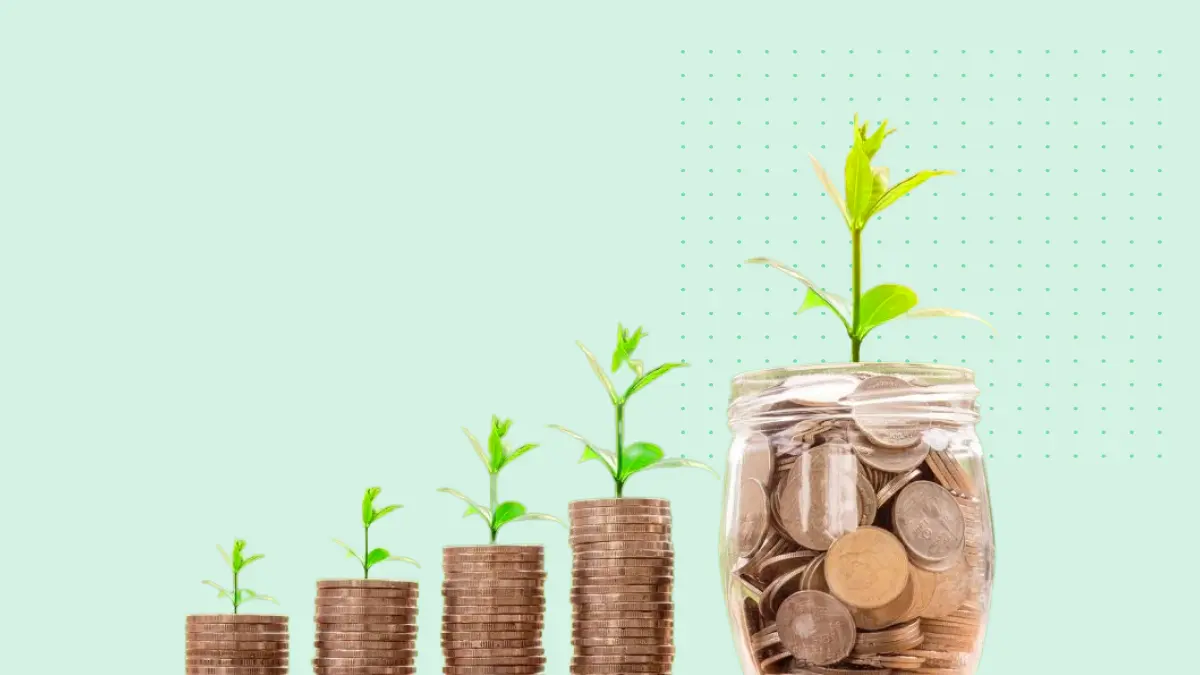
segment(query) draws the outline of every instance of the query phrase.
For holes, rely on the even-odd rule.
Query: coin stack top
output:
[[[186,675],[285,675],[288,669],[288,620],[286,616],[276,615],[209,614],[211,615],[189,615],[186,620]]]
[[[673,551],[671,541],[671,517],[669,503],[665,500],[624,498],[578,501],[570,504],[570,533],[574,559],[572,594],[573,615],[572,640],[575,649],[570,671],[576,675],[603,675],[621,673],[670,673],[674,654],[673,637]]]
[[[315,604],[315,654],[313,665],[315,675],[409,675],[415,672],[418,586],[415,582],[377,579],[318,580]]]
[[[532,675],[543,671],[545,659],[541,638],[544,621],[544,559],[542,546],[489,546],[444,547],[443,560],[443,595],[444,603],[442,639],[445,675]]]

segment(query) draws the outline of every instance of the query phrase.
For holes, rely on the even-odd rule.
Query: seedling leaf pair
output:
[[[649,335],[639,326],[633,333],[618,323],[617,342],[612,355],[611,368],[613,373],[618,372],[622,364],[628,365],[635,377],[623,394],[619,394],[617,388],[592,353],[580,342],[576,342],[587,359],[591,368],[603,385],[616,412],[617,426],[615,451],[602,448],[572,430],[559,425],[550,426],[585,445],[579,462],[596,461],[604,465],[614,481],[616,496],[622,496],[625,482],[636,473],[653,468],[702,468],[716,474],[710,467],[703,463],[690,460],[664,458],[664,451],[656,444],[638,441],[627,446],[624,441],[624,413],[630,398],[674,369],[686,367],[687,363],[673,362],[665,363],[646,372],[643,361],[632,358],[640,342]]]
[[[883,284],[863,292],[861,286],[861,235],[868,221],[933,177],[956,173],[944,170],[923,170],[891,186],[887,167],[873,167],[871,162],[887,137],[896,130],[887,128],[887,119],[872,133],[868,134],[869,121],[860,125],[856,114],[854,121],[854,142],[847,156],[843,173],[845,192],[845,200],[816,158],[810,155],[814,170],[826,193],[834,203],[852,235],[852,259],[853,281],[852,296],[849,301],[825,290],[796,270],[778,261],[760,257],[747,260],[749,264],[764,264],[784,272],[807,287],[805,298],[796,315],[815,308],[827,309],[841,322],[851,340],[851,360],[858,362],[861,343],[873,329],[900,318],[956,317],[975,320],[992,327],[986,320],[967,312],[946,308],[917,308],[917,295],[911,288],[896,284]]]
[[[389,505],[377,509],[374,505],[375,500],[381,492],[381,487],[366,488],[362,502],[362,521],[364,532],[364,555],[360,555],[353,547],[338,539],[332,540],[344,549],[349,557],[358,560],[363,569],[363,578],[368,579],[371,568],[379,563],[387,561],[402,562],[420,567],[419,563],[410,557],[391,555],[387,549],[377,547],[371,548],[369,542],[369,530],[372,525],[387,515],[401,508],[399,504]]]
[[[231,554],[218,544],[217,549],[231,571],[233,580],[233,588],[230,590],[211,580],[204,580],[202,583],[218,590],[218,599],[230,599],[233,609],[233,613],[237,614],[242,604],[251,601],[265,601],[279,604],[276,599],[268,595],[257,593],[250,589],[240,587],[239,580],[240,573],[249,565],[265,557],[261,554],[245,557],[244,552],[246,545],[245,540],[237,539],[234,543]]]
[[[461,492],[451,488],[440,487],[437,491],[453,496],[468,505],[462,517],[479,516],[489,528],[490,543],[495,543],[501,528],[509,523],[533,520],[554,521],[565,527],[563,522],[552,515],[528,512],[522,503],[514,501],[498,502],[498,479],[500,471],[515,460],[538,446],[534,444],[525,444],[512,450],[504,440],[513,423],[508,419],[502,420],[493,414],[487,451],[467,428],[463,429],[477,455],[484,464],[489,474],[490,494],[488,506],[483,506]]]

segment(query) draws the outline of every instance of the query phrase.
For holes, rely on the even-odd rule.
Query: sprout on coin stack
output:
[[[605,467],[615,483],[615,499],[578,500],[569,504],[574,563],[572,593],[574,654],[570,671],[576,675],[596,675],[614,673],[670,673],[673,660],[673,555],[670,504],[665,499],[634,499],[624,497],[625,482],[632,476],[648,469],[699,468],[715,473],[707,464],[683,458],[667,458],[659,446],[646,442],[625,443],[626,408],[632,397],[666,374],[687,364],[670,362],[648,370],[633,354],[647,334],[640,327],[632,332],[619,324],[610,368],[613,374],[627,366],[634,378],[622,394],[594,356],[582,343],[578,344],[604,388],[615,413],[615,450],[606,450],[565,427],[553,427],[583,443],[584,451],[580,461],[597,461]]]
[[[450,488],[438,489],[465,502],[467,507],[464,517],[478,516],[488,527],[490,544],[483,546],[446,546],[443,552],[443,596],[444,602],[442,639],[445,675],[475,675],[483,673],[502,673],[506,675],[530,675],[543,671],[545,658],[541,640],[545,610],[543,548],[538,545],[496,545],[499,532],[507,524],[525,521],[563,522],[552,515],[530,512],[519,501],[500,501],[498,479],[501,470],[536,447],[534,443],[511,448],[506,439],[513,421],[493,416],[486,449],[468,429],[463,430],[489,475],[489,499],[487,507]]]
[[[385,672],[397,675],[414,671],[418,587],[416,582],[370,578],[370,571],[382,562],[395,561],[420,566],[412,558],[392,555],[387,549],[370,546],[370,529],[384,517],[403,507],[397,504],[376,508],[375,501],[381,492],[379,487],[366,488],[361,504],[361,522],[363,529],[363,547],[361,555],[351,546],[340,540],[333,540],[362,566],[362,578],[318,580],[315,604],[315,643],[314,672],[318,675],[369,675]]]
[[[945,316],[983,320],[961,311],[941,308],[917,309],[916,293],[904,286],[885,283],[862,293],[862,234],[868,222],[926,180],[951,171],[921,171],[892,186],[886,168],[870,166],[890,131],[885,122],[872,134],[854,118],[854,142],[845,163],[845,201],[814,158],[814,168],[851,232],[853,282],[850,301],[830,293],[787,265],[761,257],[747,262],[768,264],[800,281],[809,291],[797,314],[818,307],[840,319],[851,341],[851,363],[802,366],[741,374],[734,379],[729,419],[734,438],[727,475],[721,558],[731,619],[745,675],[790,672],[837,674],[911,671],[970,675],[978,665],[992,580],[993,546],[986,480],[975,426],[978,416],[973,372],[962,368],[910,363],[859,363],[862,341],[876,328],[894,319]]]
[[[217,589],[219,598],[228,599],[233,607],[233,614],[211,614],[189,615],[186,621],[186,672],[190,675],[206,675],[220,673],[224,675],[266,675],[287,673],[288,659],[288,624],[286,616],[239,614],[240,607],[247,602],[262,601],[278,604],[275,599],[241,586],[241,573],[250,565],[263,558],[262,554],[245,556],[246,541],[237,539],[230,553],[221,547],[217,547],[232,573],[232,589],[207,579],[203,583]]]

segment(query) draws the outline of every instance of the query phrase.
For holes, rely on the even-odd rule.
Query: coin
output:
[[[763,541],[768,526],[767,499],[765,486],[761,481],[751,478],[743,481],[741,490],[736,529],[739,554],[743,557],[751,557]]]
[[[903,488],[922,474],[920,468],[915,468],[905,473],[893,476],[884,484],[879,489],[877,495],[877,502],[878,506],[882,507]]]
[[[825,576],[833,595],[847,604],[860,609],[878,608],[890,602],[903,592],[907,582],[908,572],[908,562],[904,547],[896,537],[884,529],[873,527],[864,527],[848,534],[837,540],[830,549],[825,560]]]
[[[417,588],[416,582],[394,580],[372,579],[329,579],[317,581],[318,592],[322,589],[342,589],[357,588],[376,589],[409,590],[416,594]]]
[[[769,584],[763,592],[759,608],[761,614],[766,621],[774,620],[778,608],[785,598],[800,590],[801,582],[805,567],[799,567],[783,574]]]
[[[921,629],[919,620],[914,620],[907,623],[880,631],[861,631],[853,648],[853,655],[858,656],[900,652],[921,645],[924,639]]]
[[[861,473],[858,475],[857,492],[857,502],[859,514],[859,527],[864,526],[871,525],[875,520],[877,509],[877,498],[873,486],[868,477]]]
[[[411,622],[395,623],[352,623],[328,622],[317,620],[318,632],[327,630],[331,633],[381,633],[385,634],[394,633],[416,633],[416,624]]]
[[[811,590],[825,592],[829,592],[829,587],[825,577],[824,567],[827,554],[822,553],[807,566],[801,578],[801,590]]]
[[[288,617],[280,615],[227,614],[202,614],[198,615],[188,615],[185,620],[189,624],[278,624],[287,625]]]
[[[920,566],[931,565],[936,570],[941,562],[945,562],[961,552],[965,537],[965,525],[962,512],[954,498],[945,488],[928,481],[915,481],[905,487],[896,498],[893,517],[897,534],[914,557],[914,561]]]
[[[757,574],[768,582],[791,570],[805,567],[819,555],[817,551],[802,550],[778,555],[761,561],[757,566]]]
[[[870,436],[860,430],[851,430],[848,439],[855,453],[864,464],[883,472],[892,473],[906,472],[913,469],[926,461],[930,451],[929,446],[920,441],[919,434],[917,442],[907,446],[895,447],[879,444]]]
[[[853,452],[847,444],[826,444],[815,448],[797,458],[780,493],[777,517],[790,538],[807,549],[826,551],[834,541],[844,534],[857,529],[859,518],[857,500],[858,470]]]
[[[880,630],[901,622],[912,610],[916,599],[915,592],[915,583],[911,570],[904,588],[895,599],[879,607],[870,609],[849,608],[856,625],[860,630]]]
[[[817,665],[828,665],[838,662],[849,655],[855,643],[856,632],[853,619],[844,605],[831,595],[817,591],[799,591],[786,598],[779,608],[776,618],[780,639],[785,649],[801,663]]]
[[[248,667],[236,666],[226,667],[194,666],[187,666],[185,671],[187,675],[274,675],[287,673],[287,666],[269,667]]]
[[[642,507],[652,507],[665,509],[669,508],[669,501],[664,499],[650,498],[636,498],[623,497],[619,498],[581,500],[570,502],[568,508],[571,513],[584,509]]]
[[[773,474],[774,462],[774,452],[767,436],[758,432],[752,432],[745,437],[745,446],[742,450],[741,476],[743,480],[756,480],[764,486],[769,484]]]
[[[415,599],[417,594],[415,589],[367,588],[318,588],[317,598],[388,598]]]
[[[318,596],[315,600],[316,606],[320,607],[324,606],[331,607],[339,606],[344,607],[358,606],[365,607],[389,607],[410,608],[417,607],[416,598],[378,597],[324,597]]]
[[[935,574],[934,590],[928,603],[920,613],[921,617],[927,619],[936,619],[947,615],[955,611],[966,601],[970,591],[970,574],[965,558],[960,558],[957,564],[949,570]]]

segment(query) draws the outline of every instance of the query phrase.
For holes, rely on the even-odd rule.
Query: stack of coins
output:
[[[220,614],[216,615],[189,615],[186,620],[186,674],[193,675],[282,675],[288,672],[288,621],[286,616],[272,615],[244,615]]]
[[[445,675],[531,675],[542,672],[546,661],[541,640],[545,611],[543,550],[541,546],[489,546],[445,547],[443,561],[444,574],[443,589],[444,603],[442,639]]]
[[[416,582],[373,579],[344,579],[317,581],[314,672],[318,675],[406,675],[414,672],[418,588]]]
[[[992,545],[981,459],[973,428],[975,387],[968,382],[949,383],[845,371],[798,375],[777,386],[734,401],[729,412],[741,446],[734,509],[726,530],[734,560],[729,599],[735,622],[743,631],[743,654],[749,656],[748,673],[917,671],[945,675],[973,673],[979,656],[990,589]]]
[[[673,577],[673,553],[670,528],[671,522],[669,502],[658,499],[621,499],[576,501],[570,504],[570,541],[574,554],[573,585],[572,589],[574,654],[570,671],[577,675],[670,673],[674,654],[672,589]]]

